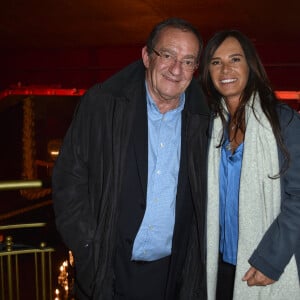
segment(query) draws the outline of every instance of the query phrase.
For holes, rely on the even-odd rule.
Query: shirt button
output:
[[[165,144],[161,142],[160,145],[161,148],[164,148]]]
[[[160,169],[159,171],[158,169],[156,172],[157,175],[160,175],[161,173]]]

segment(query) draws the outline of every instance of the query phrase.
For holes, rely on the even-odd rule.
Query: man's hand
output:
[[[275,281],[269,278],[262,273],[260,271],[253,267],[250,267],[248,271],[247,271],[242,279],[243,281],[247,281],[248,286],[264,286],[269,285],[274,283]]]

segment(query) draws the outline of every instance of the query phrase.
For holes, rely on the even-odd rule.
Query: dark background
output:
[[[300,110],[300,23],[299,18],[300,4],[299,0],[290,0],[278,2],[269,0],[242,1],[238,0],[142,0],[46,0],[42,1],[34,0],[2,1],[0,14],[0,181],[21,179],[23,164],[23,99],[30,95],[34,102],[35,142],[36,160],[49,161],[47,143],[51,140],[63,137],[71,120],[73,112],[81,94],[92,85],[105,79],[129,63],[141,57],[141,50],[153,25],[165,18],[175,16],[184,18],[190,21],[200,30],[205,42],[217,30],[230,28],[239,29],[251,38],[259,53],[275,90],[280,91],[295,91],[293,98],[287,102],[296,109]],[[42,241],[56,248],[54,263],[55,271],[61,261],[66,258],[66,251],[55,228],[51,197],[51,193],[38,199],[28,200],[18,190],[12,191],[0,191],[0,225],[20,223],[46,222],[47,226],[41,229],[6,232],[0,231],[0,235],[13,234],[16,242],[37,245]],[[51,172],[39,166],[38,177],[49,183]],[[63,89],[64,93],[55,95]]]

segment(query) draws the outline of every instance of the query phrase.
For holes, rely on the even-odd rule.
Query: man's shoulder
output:
[[[105,113],[106,109],[110,107],[111,105],[115,105],[116,101],[121,103],[122,101],[130,99],[132,101],[138,91],[143,92],[144,83],[145,79],[145,70],[142,61],[136,61],[123,69],[105,81],[101,83],[97,83],[88,89],[85,93],[81,99],[80,103],[80,107],[89,113],[93,111],[101,112]]]
[[[124,68],[112,76],[102,83],[102,89],[104,92],[107,91],[115,91],[113,92],[121,91],[137,83],[144,82],[145,78],[145,68],[143,64],[142,60],[137,60]]]
[[[203,92],[199,82],[194,78],[193,78],[186,92],[187,100],[187,106],[190,111],[194,113],[210,116],[210,112],[206,98]]]
[[[145,69],[143,64],[141,60],[139,60],[132,63],[116,73],[106,80],[102,82],[97,83],[87,90],[86,94],[91,98],[99,98],[99,96],[108,95],[115,97],[123,97],[133,89],[139,84],[144,84],[145,76]]]

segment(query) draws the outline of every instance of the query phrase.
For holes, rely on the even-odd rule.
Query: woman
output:
[[[202,56],[201,71],[201,83],[213,113],[211,127],[208,166],[207,268],[208,299],[300,299],[299,275],[300,265],[300,116],[293,110],[276,99],[260,59],[250,40],[237,30],[217,32],[209,41]]]

